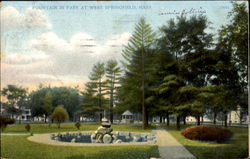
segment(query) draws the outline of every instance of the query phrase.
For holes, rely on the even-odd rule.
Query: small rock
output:
[[[70,141],[74,143],[76,139],[74,138]]]
[[[133,135],[133,142],[137,142],[141,141],[141,137],[139,135],[135,135],[134,137]]]
[[[122,143],[122,140],[119,139],[115,141],[115,144]]]
[[[105,134],[103,137],[103,143],[107,143],[105,144],[110,143],[112,142],[112,138],[109,134]]]
[[[118,139],[117,135],[112,135],[113,141],[116,141]]]
[[[121,132],[117,131],[116,130],[115,135],[119,136],[121,134],[119,133]]]

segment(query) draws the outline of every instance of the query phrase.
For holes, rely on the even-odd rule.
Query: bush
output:
[[[81,125],[78,121],[76,124],[75,122],[75,127],[79,130],[81,126]]]
[[[0,126],[1,130],[4,130],[7,126],[9,124],[14,124],[15,122],[15,120],[14,119],[10,119],[10,118],[6,116],[1,116],[0,114]]]
[[[29,133],[31,128],[30,124],[26,124],[25,127],[25,128]]]
[[[61,105],[57,106],[54,110],[54,112],[52,114],[52,119],[57,122],[58,126],[58,128],[60,128],[60,124],[69,118],[69,116],[67,110],[62,106],[64,105]]]
[[[182,131],[181,134],[185,136],[187,138],[193,140],[210,141],[222,142],[227,140],[231,138],[233,134],[230,130],[216,127],[208,126],[198,126],[194,127],[188,128]]]

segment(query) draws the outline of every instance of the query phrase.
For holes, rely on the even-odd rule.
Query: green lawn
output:
[[[171,126],[166,128],[177,140],[181,143],[193,154],[198,158],[196,159],[233,159],[246,158],[248,155],[248,128],[243,128],[231,127],[227,129],[229,129],[234,133],[233,138],[227,143],[217,144],[219,143],[212,143],[197,141],[187,139],[182,135],[181,135],[180,131],[177,131],[174,126]],[[185,126],[181,126],[183,127],[182,130],[186,127],[191,126],[189,125]]]
[[[1,143],[2,143],[1,148],[1,156],[4,157],[14,159],[147,159],[151,157],[159,157],[157,146],[112,146],[108,147],[104,146],[100,147],[79,147],[57,146],[53,146],[35,143],[28,141],[26,137],[14,136],[16,137],[10,136],[3,136]]]
[[[65,123],[61,124],[61,129],[58,129],[56,124],[51,124],[51,127],[49,127],[49,124],[30,124],[31,128],[31,132],[36,133],[44,133],[61,132],[74,131],[78,131],[76,127],[75,128],[74,123]],[[151,132],[152,128],[154,128],[154,126],[145,130],[143,129],[142,128],[141,124],[125,124],[121,125],[112,125],[113,130],[116,131],[124,131],[147,132]],[[27,124],[15,124],[11,125],[8,125],[6,129],[2,132],[7,133],[26,133],[25,126]],[[82,131],[95,130],[101,125],[99,124],[83,124],[82,122],[80,129]]]
[[[1,156],[13,159],[34,159],[32,158],[41,159],[58,159],[98,159],[102,159],[106,158],[111,159],[147,159],[150,157],[159,157],[157,146],[139,146],[93,147],[75,147],[53,146],[40,144],[31,142],[27,140],[25,136],[2,136],[1,147]],[[199,159],[233,159],[246,158],[248,154],[248,128],[229,128],[234,134],[233,138],[227,143],[217,144],[219,143],[212,143],[190,140],[181,135],[180,131],[176,130],[174,125],[165,128],[193,154]],[[48,124],[31,124],[31,131],[34,133],[65,132],[66,131],[77,131],[73,123],[66,123],[62,124],[60,129],[57,128],[57,125],[53,124],[49,128]],[[141,124],[127,124],[125,125],[112,125],[114,131],[149,132],[155,127],[153,126],[146,130],[141,129]],[[15,125],[10,125],[5,129],[4,133],[26,133],[25,127],[24,129],[25,124],[13,124]],[[99,124],[82,124],[81,130],[96,130]],[[191,125],[182,126],[183,129]]]
[[[1,157],[4,157],[14,159],[148,159],[151,157],[159,157],[159,154],[157,146],[116,146],[94,147],[80,147],[58,146],[54,146],[35,143],[27,140],[27,136],[1,136]],[[41,133],[73,131],[77,131],[73,123],[66,123],[62,124],[60,129],[57,128],[57,125],[53,124],[49,128],[48,124],[30,124],[32,133]],[[137,124],[128,124],[124,125],[112,125],[113,131],[118,131],[151,132],[153,127],[146,130],[141,129],[141,125]],[[4,130],[4,133],[26,133],[25,124],[16,124],[10,125]],[[81,130],[96,130],[100,124],[82,124]]]

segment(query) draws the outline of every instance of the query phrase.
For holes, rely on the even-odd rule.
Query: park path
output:
[[[30,133],[1,133],[1,136],[30,136]]]
[[[156,134],[158,147],[161,158],[162,159],[196,159],[195,156],[194,156],[181,144],[168,132],[164,129],[159,127],[158,129],[157,127]]]

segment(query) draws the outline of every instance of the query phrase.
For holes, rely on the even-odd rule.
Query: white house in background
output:
[[[196,118],[192,116],[187,116],[186,118],[186,122],[191,122],[192,123],[193,122],[197,122]],[[209,118],[205,117],[204,116],[202,120],[202,117],[200,117],[200,121],[207,122],[212,122]]]
[[[239,124],[240,122],[240,106],[237,106],[237,110],[230,111],[227,115],[227,122],[230,123],[235,123]],[[186,122],[196,122],[196,118],[192,116],[188,116],[187,118],[186,116]],[[244,120],[241,122],[246,123],[248,122],[246,114],[242,119]],[[204,122],[213,122],[213,121],[205,117],[203,119]],[[202,117],[200,120],[202,121]]]
[[[21,113],[20,117],[22,121],[26,121],[31,120],[31,109],[29,109],[23,108],[22,111],[22,115]]]
[[[228,122],[235,123],[240,123],[240,107],[238,104],[237,109],[236,111],[230,111],[228,114]],[[242,119],[242,123],[248,123],[248,116],[247,115],[243,115]]]
[[[127,110],[122,114],[122,118],[121,123],[133,123],[134,121],[133,114],[128,110]]]
[[[17,120],[26,121],[31,120],[31,109],[27,109],[22,107],[23,108],[20,108],[22,112],[20,115],[13,115],[13,117],[12,115],[13,119]],[[1,114],[8,116],[11,116],[4,108],[1,108]]]

